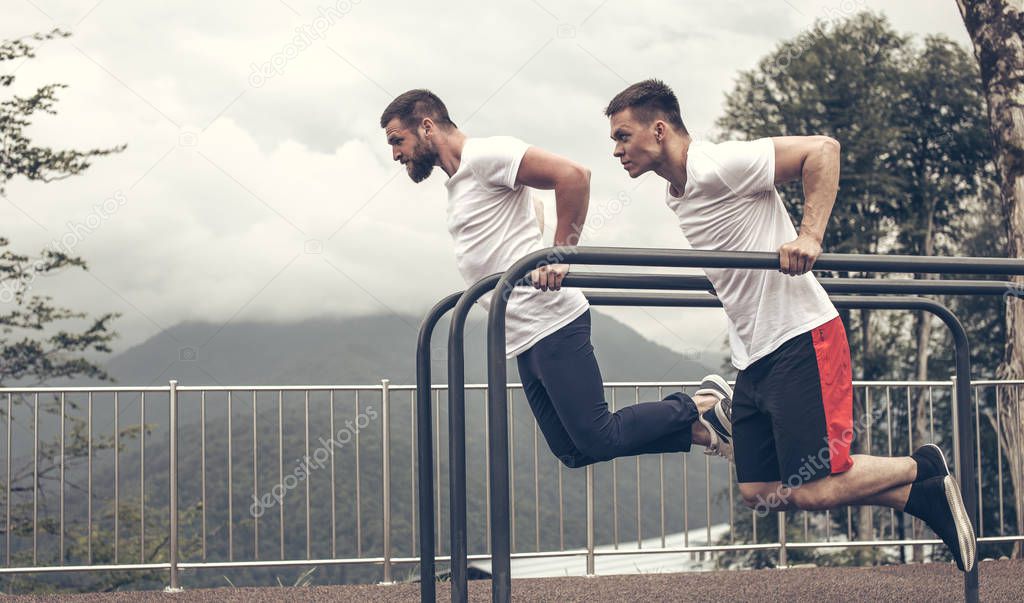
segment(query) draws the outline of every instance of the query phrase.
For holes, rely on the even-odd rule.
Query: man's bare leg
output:
[[[846,505],[879,504],[901,510],[909,494],[909,486],[917,477],[917,463],[910,457],[878,457],[866,455],[852,455],[853,465],[848,471],[791,487],[780,482],[754,482],[738,484],[745,503],[760,510],[823,510]]]

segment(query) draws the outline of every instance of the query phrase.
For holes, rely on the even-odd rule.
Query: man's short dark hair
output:
[[[683,133],[688,133],[682,120],[678,100],[670,87],[660,80],[654,79],[649,79],[631,85],[616,95],[610,102],[604,113],[609,117],[628,108],[632,110],[633,114],[643,123],[648,124],[656,119],[661,118]]]
[[[406,92],[395,98],[387,107],[382,114],[380,122],[381,127],[385,128],[390,121],[397,117],[405,128],[415,127],[425,118],[429,117],[439,126],[445,129],[457,127],[450,118],[447,108],[438,96],[426,89],[414,89]]]

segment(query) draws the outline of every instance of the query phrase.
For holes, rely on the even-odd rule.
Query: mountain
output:
[[[415,349],[419,319],[411,316],[373,315],[353,318],[319,318],[291,323],[241,322],[223,325],[196,322],[182,323],[110,359],[105,366],[119,385],[161,385],[174,378],[181,384],[200,385],[374,384],[386,377],[396,384],[415,383]],[[710,371],[706,366],[645,338],[629,327],[600,311],[593,311],[593,341],[605,381],[694,380]],[[466,326],[467,381],[482,382],[485,378],[485,326],[481,318],[473,318]],[[432,343],[433,382],[447,383],[445,364],[449,324],[445,319],[436,327]],[[518,379],[514,361],[509,366],[509,379]]]

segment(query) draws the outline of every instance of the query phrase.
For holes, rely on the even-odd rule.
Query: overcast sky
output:
[[[128,0],[1,0],[0,38],[11,39],[61,26],[75,35],[43,44],[36,59],[0,63],[0,73],[16,72],[15,93],[27,95],[40,85],[61,81],[59,115],[38,118],[31,131],[36,141],[60,147],[91,148],[128,144],[125,152],[98,160],[85,175],[49,184],[13,181],[0,203],[0,231],[18,252],[32,253],[61,240],[91,265],[90,274],[71,272],[33,282],[33,290],[52,294],[64,305],[93,312],[119,311],[117,351],[151,337],[181,321],[293,320],[316,316],[393,312],[418,314],[440,297],[462,286],[445,226],[444,172],[416,186],[392,160],[377,119],[390,99],[411,87],[430,87],[445,100],[455,121],[470,135],[512,135],[583,162],[593,170],[591,222],[583,244],[680,248],[685,245],[655,177],[632,182],[612,157],[603,105],[629,83],[652,76],[666,80],[680,96],[685,123],[698,135],[708,135],[737,74],[818,18],[831,19],[867,8],[885,13],[899,31],[917,34],[943,33],[966,45],[968,41],[953,0],[868,1],[864,0],[667,1],[539,0],[432,2],[369,0],[285,0],[140,2]],[[621,310],[614,313],[648,337],[680,351],[722,351],[726,324],[720,311]],[[550,242],[555,206],[547,207]]]

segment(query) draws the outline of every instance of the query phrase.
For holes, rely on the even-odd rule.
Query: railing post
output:
[[[594,464],[586,466],[586,484],[587,488],[586,499],[587,550],[586,565],[586,574],[589,578],[595,575],[595,546],[594,523]]]
[[[779,568],[786,568],[788,565],[787,538],[786,531],[786,511],[779,511],[778,515],[779,553]]]
[[[383,521],[383,584],[392,584],[391,540],[390,503],[390,400],[389,379],[382,379],[382,475]]]
[[[177,482],[178,476],[177,457],[178,423],[177,390],[177,380],[169,380],[169,475],[168,479],[169,487],[169,559],[170,567],[169,572],[170,584],[167,590],[172,591],[179,591],[178,548],[178,505]]]
[[[960,445],[959,416],[959,403],[957,383],[957,375],[951,376],[951,401],[952,423],[953,445],[954,473],[954,477],[960,482],[961,468]]]

